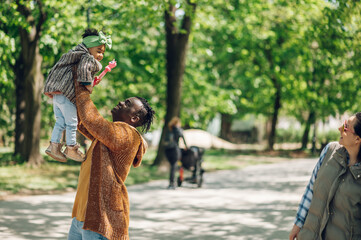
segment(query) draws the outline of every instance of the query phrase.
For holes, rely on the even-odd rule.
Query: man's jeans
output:
[[[54,126],[51,138],[51,142],[56,143],[60,143],[63,131],[66,130],[66,145],[71,146],[75,145],[76,143],[77,117],[77,112],[76,107],[68,98],[61,94],[54,94],[53,101],[53,109],[56,120],[55,126]]]
[[[107,240],[107,238],[106,238],[100,234],[89,230],[82,230],[84,223],[79,221],[74,217],[72,221],[72,223],[71,227],[69,231],[68,240]]]

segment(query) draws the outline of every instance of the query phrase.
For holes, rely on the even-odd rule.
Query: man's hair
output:
[[[136,96],[136,98],[140,100],[142,102],[143,106],[143,107],[137,114],[140,118],[140,126],[142,126],[142,132],[144,133],[148,131],[149,131],[150,128],[154,118],[155,112],[150,106],[147,100],[141,97]]]
[[[99,35],[99,31],[97,29],[87,28],[82,35],[83,38],[90,36],[97,36]]]

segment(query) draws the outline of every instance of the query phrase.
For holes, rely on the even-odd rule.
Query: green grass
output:
[[[18,157],[14,157],[9,151],[0,151],[0,197],[12,194],[24,194],[49,193],[58,191],[75,190],[77,186],[78,177],[80,168],[80,163],[73,161],[69,161],[66,163],[60,163],[52,159],[44,154],[45,163],[39,167],[30,167]],[[206,150],[204,157],[203,167],[207,172],[211,171],[242,168],[251,165],[284,161],[293,158],[291,152],[285,152],[277,153],[272,157],[269,153],[255,152],[216,150]],[[168,166],[159,168],[151,166],[156,155],[156,149],[149,149],[143,158],[142,165],[137,168],[132,168],[126,181],[127,186],[131,185],[148,182],[152,180],[163,179],[168,178]]]
[[[64,164],[58,163],[54,161],[48,161],[39,167],[31,167],[24,163],[14,164],[14,161],[6,161],[12,164],[4,166],[3,162],[4,158],[3,154],[0,154],[2,165],[0,168],[0,196],[2,195],[20,193],[42,192],[55,191],[63,191],[67,189],[76,189],[80,165]]]
[[[25,164],[21,164],[12,166],[4,166],[0,168],[0,190],[10,191],[14,193],[18,192],[23,189],[32,190],[59,190],[68,188],[72,188],[76,187],[77,183],[77,179],[79,171],[80,166],[76,166],[62,165],[55,163],[49,162],[39,167],[35,168],[30,167]]]
[[[0,197],[3,195],[21,193],[38,193],[56,191],[62,191],[72,189],[76,189],[81,162],[69,161],[66,163],[60,163],[52,159],[46,155],[44,155],[45,163],[38,167],[30,167],[19,158],[12,155],[12,153],[6,152],[0,152]],[[158,170],[157,168],[150,166],[156,154],[155,150],[150,150],[145,155],[141,167],[136,168],[132,168],[125,183],[129,185],[147,182],[151,180],[162,179],[166,178],[167,174]]]
[[[204,157],[204,161],[203,166],[207,171],[226,170],[233,169],[238,169],[243,168],[247,166],[259,164],[271,163],[288,160],[294,157],[285,151],[279,152],[274,156],[271,156],[265,152],[249,151],[243,151],[221,150],[213,150],[211,149],[206,151],[206,153]]]

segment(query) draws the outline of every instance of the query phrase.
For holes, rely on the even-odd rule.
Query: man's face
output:
[[[93,56],[94,56],[94,58],[100,62],[103,58],[105,51],[105,45],[102,45],[98,46],[92,47],[88,49],[90,54]]]
[[[143,108],[143,104],[142,103],[138,98],[132,97],[131,97],[122,102],[119,102],[111,111],[114,123],[116,121],[122,121],[127,123],[135,127],[137,127],[139,123],[139,116],[137,116],[137,113]]]

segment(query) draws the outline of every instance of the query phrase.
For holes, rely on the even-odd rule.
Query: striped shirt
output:
[[[303,195],[300,203],[299,206],[294,224],[301,228],[302,228],[305,222],[311,203],[311,201],[313,197],[313,189],[314,183],[317,177],[317,174],[321,166],[330,144],[327,144],[320,154],[320,157],[312,173],[311,178],[307,186],[304,194]],[[347,164],[349,161],[349,157],[347,154]],[[356,163],[355,166],[361,165],[360,164],[360,163]]]
[[[50,71],[44,86],[44,93],[49,93],[60,92],[71,101],[71,102],[75,104],[75,92],[73,80],[73,66],[77,65],[77,71],[78,81],[87,84],[92,83],[94,79],[94,75],[101,70],[102,67],[99,61],[94,58],[89,52],[84,44],[78,44],[75,48],[71,50],[67,53],[62,55],[60,59],[53,67]]]

